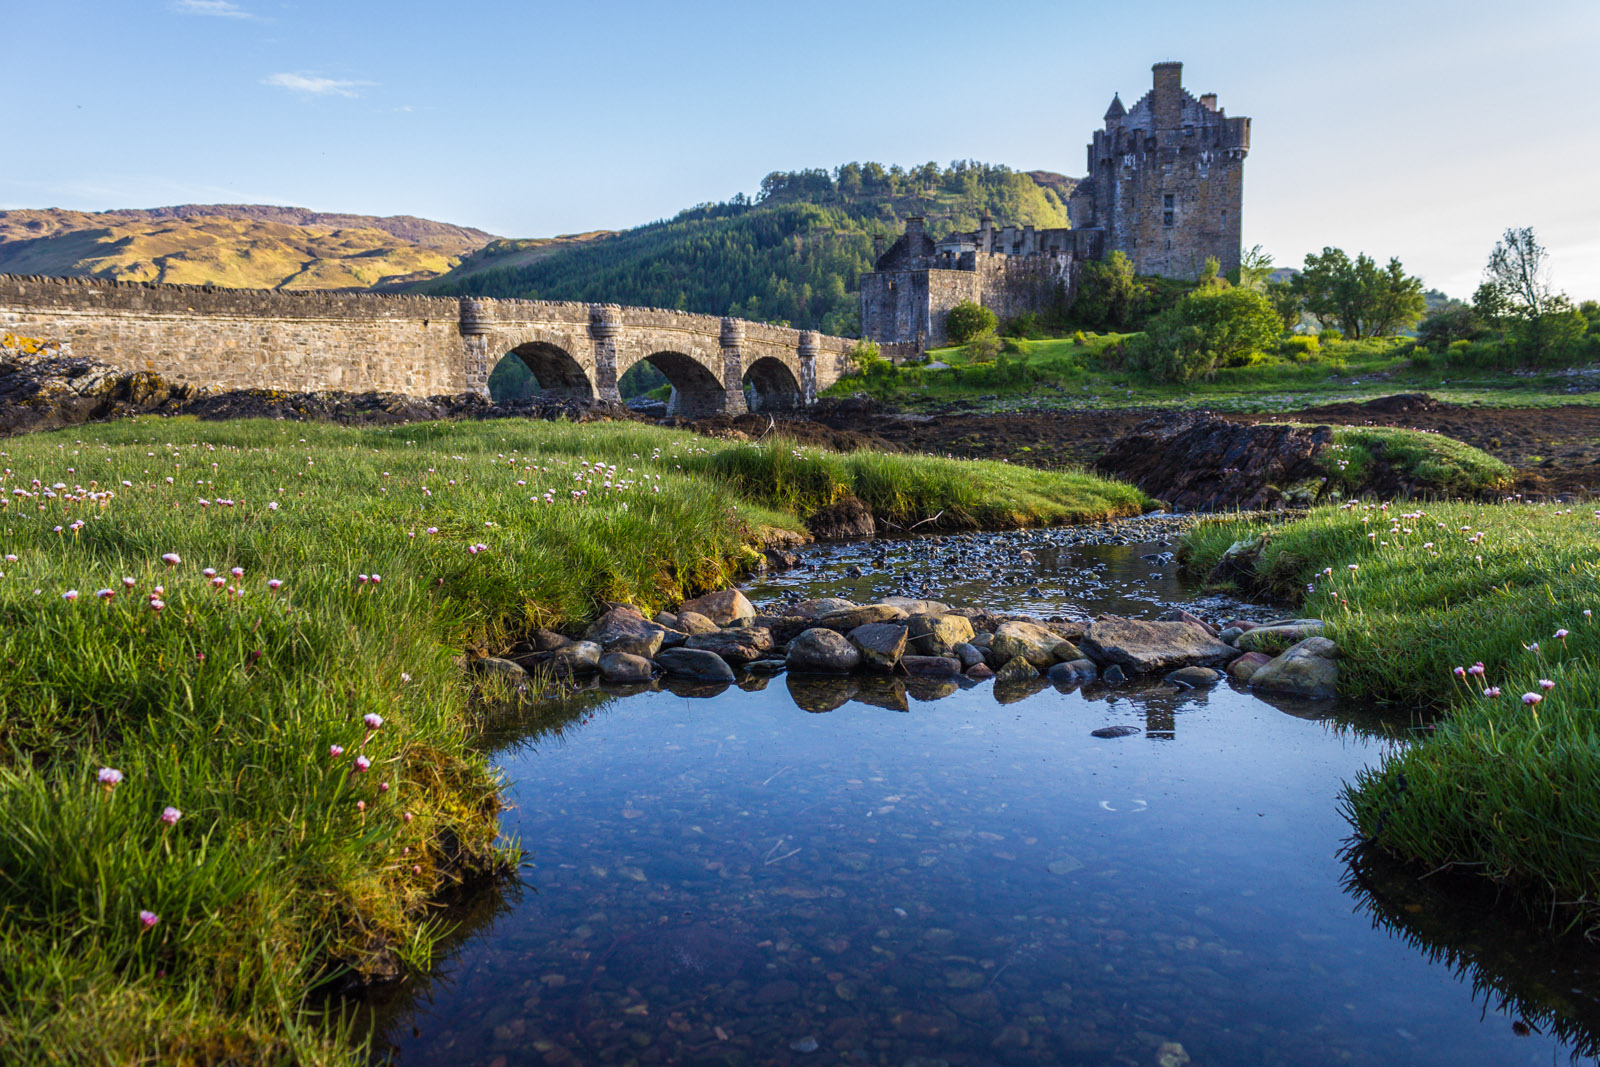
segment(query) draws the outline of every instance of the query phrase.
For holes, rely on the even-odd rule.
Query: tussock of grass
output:
[[[1140,494],[1098,479],[902,457],[840,456],[726,442],[635,424],[455,423],[372,430],[267,421],[224,423],[139,419],[0,442],[0,557],[0,639],[0,1060],[86,1062],[355,1061],[346,1039],[302,1012],[307,990],[345,964],[364,968],[379,949],[426,961],[436,934],[422,906],[449,882],[506,863],[515,851],[496,851],[499,782],[473,741],[477,727],[458,657],[464,647],[497,645],[509,633],[586,619],[607,599],[653,609],[731,580],[768,526],[792,526],[817,500],[852,489],[893,517],[949,511],[968,521],[1054,521],[1139,510]],[[102,766],[124,775],[109,791],[96,782]],[[167,805],[183,811],[174,825],[160,819]]]
[[[1335,427],[1333,443],[1319,458],[1331,485],[1346,495],[1360,491],[1371,480],[1380,464],[1390,466],[1401,479],[1416,486],[1424,493],[1446,495],[1470,495],[1509,488],[1515,478],[1511,467],[1478,449],[1443,435],[1399,428],[1355,427]]]
[[[1441,504],[1418,509],[1321,508],[1303,520],[1269,530],[1257,572],[1266,587],[1282,593],[1297,591],[1306,613],[1323,617],[1340,646],[1340,689],[1350,695],[1445,711],[1428,738],[1395,751],[1348,789],[1343,802],[1359,833],[1387,851],[1427,869],[1455,867],[1496,879],[1541,918],[1555,913],[1592,935],[1600,926],[1600,631],[1587,611],[1600,610],[1600,518],[1591,510],[1547,506]],[[1196,569],[1205,569],[1234,542],[1263,532],[1256,524],[1223,521],[1200,525],[1189,537],[1185,556]],[[1457,680],[1451,671],[1480,662],[1486,673]],[[1524,692],[1544,696],[1534,708],[1522,703]],[[1482,695],[1492,685],[1503,695]]]

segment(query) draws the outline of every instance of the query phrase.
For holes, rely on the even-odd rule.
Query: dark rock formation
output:
[[[823,541],[838,541],[872,539],[877,531],[871,508],[857,496],[849,495],[824,508],[820,509],[806,520],[808,528],[817,539]]]

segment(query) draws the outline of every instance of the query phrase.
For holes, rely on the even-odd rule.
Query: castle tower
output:
[[[1224,273],[1238,267],[1242,240],[1242,166],[1249,149],[1250,119],[1227,117],[1211,92],[1197,99],[1182,87],[1182,63],[1168,61],[1152,66],[1152,88],[1129,109],[1115,96],[1105,116],[1105,129],[1095,132],[1088,148],[1088,179],[1078,187],[1069,206],[1074,228],[1102,230],[1105,252],[1120,250],[1129,256],[1137,272],[1179,278],[1198,277],[1208,256],[1217,258]]]

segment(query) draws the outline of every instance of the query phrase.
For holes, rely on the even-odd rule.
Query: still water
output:
[[[713,693],[582,694],[532,715],[499,749],[513,806],[503,824],[529,851],[522,887],[460,910],[461,932],[429,981],[405,985],[382,1010],[381,1054],[401,1064],[769,1063],[820,1064],[1551,1064],[1589,1047],[1600,991],[1577,959],[1489,918],[1487,910],[1342,855],[1350,829],[1339,813],[1340,786],[1405,738],[1413,724],[1346,708],[1264,701],[1226,683],[1208,693],[1139,683],[1074,690],[910,687],[778,675]],[[1193,604],[1159,542],[1087,546],[1061,533],[814,550],[811,565],[750,589],[757,602],[798,595],[940,593],[951,602],[1074,614],[1110,610],[1152,617],[1170,603]],[[1089,731],[1118,723],[1141,728],[1135,736],[1097,740]],[[1136,527],[1122,538],[1159,537],[1159,528]]]

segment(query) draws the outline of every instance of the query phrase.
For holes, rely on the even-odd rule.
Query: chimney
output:
[[[1199,99],[1200,104],[1209,111],[1214,112],[1218,111],[1217,104],[1217,94],[1213,93],[1208,93],[1201,96]]]
[[[978,251],[985,254],[993,253],[993,221],[990,215],[986,214],[981,217],[978,245]]]
[[[923,216],[908,216],[905,221],[905,230],[910,258],[910,264],[913,269],[921,269],[927,265],[924,257],[923,242],[925,238]]]
[[[881,233],[875,233],[872,238],[873,244],[873,253],[874,263],[883,256],[885,248],[885,235]]]
[[[1000,249],[1003,254],[1009,255],[1013,253],[1015,247],[1016,235],[1016,228],[1013,224],[1003,227],[1001,234]]]
[[[1182,96],[1182,62],[1169,61],[1153,64],[1153,108],[1156,128],[1169,130],[1178,128],[1181,118]]]
[[[1036,253],[1036,239],[1035,226],[1032,224],[1025,224],[1023,228],[1023,237],[1022,254],[1029,255]]]

